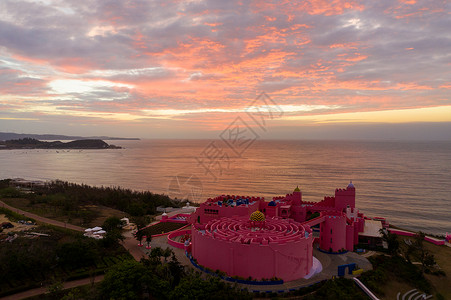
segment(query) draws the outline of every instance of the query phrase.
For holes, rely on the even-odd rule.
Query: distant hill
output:
[[[120,149],[121,147],[110,145],[103,141],[99,139],[77,140],[72,141],[65,143],[60,141],[56,141],[50,142],[40,141],[36,139],[28,138],[21,139],[13,140],[8,140],[0,143],[0,149],[64,149]]]
[[[0,141],[13,140],[19,139],[30,138],[40,140],[141,140],[138,138],[123,138],[118,137],[98,136],[92,137],[70,136],[63,135],[45,134],[22,134],[12,133],[0,132]]]

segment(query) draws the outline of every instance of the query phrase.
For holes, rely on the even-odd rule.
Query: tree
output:
[[[122,226],[125,224],[117,217],[110,217],[106,219],[102,225],[102,228],[107,232],[102,240],[102,243],[105,247],[109,247],[118,243],[124,240],[124,238],[122,234]]]
[[[118,217],[114,217],[114,216],[106,219],[102,225],[102,227],[105,231],[120,230],[121,230],[124,224],[123,220],[122,222]]]
[[[420,231],[415,237],[415,243],[413,244],[415,248],[418,258],[422,265],[422,272],[424,272],[426,268],[427,267],[431,267],[436,264],[434,257],[434,255],[432,254],[425,248],[424,243],[425,234],[424,233]]]
[[[151,252],[150,257],[153,258],[157,258],[159,261],[162,255],[163,257],[163,249],[159,247],[156,247],[151,250]]]
[[[137,226],[138,230],[143,228],[149,223],[146,217],[142,216],[135,216],[130,220]]]
[[[421,270],[423,273],[426,269],[426,267],[431,267],[435,265],[436,264],[435,259],[433,254],[432,254],[425,248],[424,243],[425,234],[424,233],[420,231],[415,235],[415,239],[414,242],[410,243],[408,246],[407,252],[406,253],[409,259],[411,255],[417,258],[421,264],[422,266]]]
[[[90,240],[86,240],[78,239],[77,241],[69,243],[65,243],[58,247],[57,253],[59,258],[59,264],[67,268],[71,269],[75,269],[87,266],[93,264],[97,256],[96,247],[94,241]]]
[[[429,267],[433,267],[436,263],[434,255],[430,253],[429,254],[428,250],[425,256],[423,261],[422,262],[424,266]]]
[[[202,279],[198,272],[190,272],[182,278],[180,282],[173,290],[171,294],[171,299],[252,299],[251,295],[247,292],[238,290],[238,288],[232,286],[222,281],[217,277],[208,277],[206,280]]]
[[[383,228],[378,231],[382,234],[382,240],[386,242],[388,246],[388,253],[395,256],[399,254],[399,241],[397,235],[390,233],[387,229]]]
[[[144,234],[143,231],[138,229],[138,231],[136,233],[136,238],[139,242],[139,245],[142,246],[142,242],[141,242],[143,238]]]
[[[49,294],[54,297],[56,298],[58,294],[62,291],[63,287],[63,283],[59,280],[54,279],[53,283],[47,288]]]
[[[124,240],[125,239],[121,231],[117,230],[113,230],[111,231],[107,231],[103,239],[100,240],[101,244],[103,244],[104,247],[111,247],[117,245],[119,242]]]
[[[101,285],[102,297],[108,299],[136,299],[149,298],[147,297],[142,297],[147,293],[154,299],[167,299],[171,290],[168,278],[163,278],[156,273],[156,268],[161,266],[161,264],[157,266],[151,265],[148,260],[143,260],[141,264],[133,260],[127,260],[116,265],[108,271]]]
[[[144,291],[143,282],[147,281],[147,277],[149,272],[143,265],[133,260],[126,260],[111,268],[106,274],[104,279],[101,284],[102,295],[107,299],[140,299]]]
[[[150,244],[151,240],[152,239],[150,235],[146,237],[146,239],[147,247],[145,248],[149,249],[150,248]]]
[[[172,250],[173,249],[167,248],[163,250],[162,255],[164,258],[165,262],[167,262],[167,260],[170,256],[174,254]]]

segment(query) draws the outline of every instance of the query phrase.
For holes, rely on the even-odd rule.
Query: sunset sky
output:
[[[307,1],[207,1],[9,0],[0,0],[0,131],[23,133],[47,133],[81,135],[102,135],[149,138],[215,138],[239,116],[263,138],[418,138],[451,139],[451,5],[449,1],[396,0],[392,1],[315,0]],[[262,130],[246,112],[270,108],[275,112]],[[265,103],[256,101],[259,95],[265,99]]]

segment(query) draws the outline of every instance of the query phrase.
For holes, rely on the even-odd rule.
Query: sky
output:
[[[101,135],[149,138],[215,138],[234,126],[253,131],[261,138],[330,138],[451,139],[451,5],[449,1],[394,0],[390,1],[319,0],[301,1],[239,1],[229,0],[199,1],[17,0],[0,0],[0,131],[22,133],[46,133],[80,135]]]

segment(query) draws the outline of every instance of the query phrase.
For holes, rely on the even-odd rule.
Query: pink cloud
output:
[[[447,25],[444,2],[436,1],[429,3],[413,0],[398,1],[394,4],[366,1],[324,0],[299,2],[287,1],[252,2],[216,1],[194,2],[173,1],[158,3],[148,1],[114,2],[97,1],[76,5],[69,1],[60,1],[77,13],[67,14],[58,10],[46,10],[37,4],[33,11],[43,11],[40,19],[25,7],[8,0],[5,11],[12,17],[0,20],[0,42],[3,46],[0,58],[8,72],[0,68],[1,92],[23,97],[31,95],[37,98],[50,95],[48,83],[56,79],[113,83],[93,88],[83,93],[72,91],[40,104],[49,107],[49,112],[56,108],[79,112],[126,112],[145,119],[147,111],[155,109],[197,109],[242,108],[263,90],[283,104],[338,104],[342,111],[375,110],[385,107],[402,107],[428,105],[448,103],[449,74],[446,57],[450,37],[443,29]],[[217,128],[233,116],[211,111],[202,115],[178,116],[177,118]],[[25,25],[13,19],[28,20]]]

